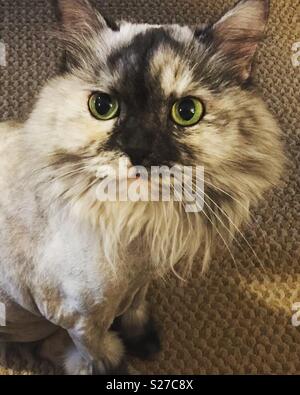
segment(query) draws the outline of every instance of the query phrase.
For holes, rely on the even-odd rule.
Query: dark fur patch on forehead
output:
[[[181,51],[184,47],[183,43],[176,41],[166,29],[162,27],[158,28],[150,28],[144,32],[137,34],[129,44],[127,44],[121,48],[114,51],[109,58],[108,61],[112,66],[116,66],[119,59],[127,55],[136,54],[142,59],[149,59],[161,45],[165,45],[170,47],[176,51]]]
[[[108,58],[108,63],[113,70],[116,68],[122,68],[123,76],[126,81],[130,83],[134,80],[136,80],[136,84],[138,84],[146,79],[151,77],[149,73],[149,65],[151,60],[158,50],[161,50],[162,47],[167,47],[172,49],[176,53],[180,52],[184,50],[184,44],[176,41],[166,29],[162,28],[150,28],[144,32],[137,34],[132,41],[132,42],[114,51]]]

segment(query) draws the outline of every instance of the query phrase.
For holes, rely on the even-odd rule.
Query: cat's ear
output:
[[[113,28],[113,23],[102,16],[98,10],[91,4],[89,0],[58,0],[58,9],[62,25],[63,31],[68,35],[91,35],[99,32],[104,29]]]
[[[235,71],[241,80],[245,81],[250,77],[253,59],[258,45],[264,36],[264,33],[269,14],[269,0],[241,0],[235,7],[224,15],[218,22],[213,25],[212,29],[214,44],[218,52],[220,52],[232,62]]]
[[[98,10],[91,4],[89,0],[56,0],[58,4],[57,5],[58,15],[60,22],[59,26],[52,34],[65,51],[66,58],[63,67],[64,71],[74,67],[77,67],[88,62],[88,57],[93,51],[93,37],[100,35],[107,30],[119,30],[118,26],[112,21],[102,16]]]

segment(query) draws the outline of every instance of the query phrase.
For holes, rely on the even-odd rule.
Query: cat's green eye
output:
[[[117,100],[106,93],[96,92],[90,96],[89,101],[89,109],[91,113],[96,119],[106,121],[110,120],[118,116],[119,112],[119,104]]]
[[[201,120],[204,115],[204,105],[199,99],[191,97],[187,97],[176,101],[172,108],[171,116],[173,121],[177,124],[181,126],[187,127],[192,126],[196,124]]]

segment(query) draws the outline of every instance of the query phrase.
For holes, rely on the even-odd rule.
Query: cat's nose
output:
[[[128,129],[123,129],[123,133],[119,136],[118,143],[120,148],[129,158],[133,166],[146,166],[148,160],[152,153],[153,149],[153,133],[151,133],[147,130],[140,128],[134,130]]]
[[[126,149],[125,152],[128,156],[133,166],[144,166],[151,153],[150,150],[144,149]]]

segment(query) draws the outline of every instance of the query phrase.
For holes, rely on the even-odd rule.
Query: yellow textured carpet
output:
[[[233,245],[232,251],[236,259],[235,264],[224,247],[220,249],[206,277],[200,277],[200,263],[195,264],[192,277],[188,283],[182,283],[173,277],[168,284],[154,284],[149,299],[154,308],[154,315],[161,329],[163,341],[163,352],[155,361],[144,363],[132,361],[134,367],[143,373],[279,373],[300,374],[300,328],[292,325],[292,305],[300,300],[300,103],[300,68],[292,65],[292,45],[300,40],[300,0],[272,0],[271,15],[266,40],[260,48],[256,61],[255,80],[270,108],[277,117],[282,127],[287,154],[290,161],[283,179],[282,187],[268,195],[265,200],[253,213],[255,220],[245,231],[245,236],[264,266],[263,270],[242,238],[238,239],[243,248]],[[0,68],[0,116],[2,120],[27,114],[41,85],[60,68],[61,57],[53,43],[49,42],[46,31],[56,19],[52,2],[44,0],[0,0],[0,37],[7,45],[7,68]],[[106,14],[118,19],[123,18],[139,21],[157,23],[177,22],[194,24],[214,20],[226,9],[234,4],[234,0],[187,0],[183,3],[173,0],[104,0],[98,2]],[[0,374],[11,374],[52,373],[51,367],[11,353],[9,368],[0,369]]]

